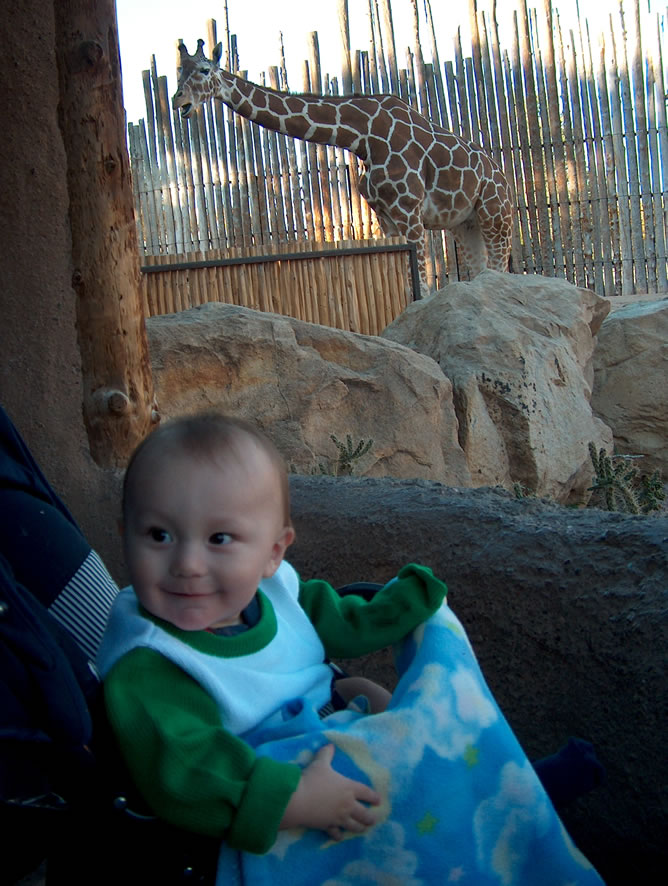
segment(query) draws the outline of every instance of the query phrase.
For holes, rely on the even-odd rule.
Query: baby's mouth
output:
[[[210,596],[210,592],[199,590],[189,590],[165,589],[165,592],[170,596],[181,598],[202,598]]]

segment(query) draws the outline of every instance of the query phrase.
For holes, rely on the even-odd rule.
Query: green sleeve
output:
[[[439,609],[447,593],[447,587],[426,567],[410,563],[401,569],[396,579],[386,585],[368,602],[360,596],[352,595],[341,597],[335,589],[325,581],[317,580],[301,582],[299,600],[319,635],[328,656],[350,658],[370,653],[399,641]]]
[[[153,650],[138,648],[121,658],[111,670],[104,683],[105,703],[110,723],[135,783],[154,813],[177,827],[226,840],[231,847],[257,853],[266,852],[273,845],[283,813],[300,779],[301,769],[296,765],[279,763],[267,757],[257,756],[249,745],[223,728],[216,704],[197,682],[169,660]]]

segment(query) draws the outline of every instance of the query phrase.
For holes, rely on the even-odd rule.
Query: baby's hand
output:
[[[331,765],[335,749],[331,744],[322,748],[302,774],[299,784],[287,807],[280,825],[281,829],[293,827],[307,827],[326,831],[333,840],[341,840],[345,830],[360,834],[375,822],[375,817],[366,804],[379,805],[382,798],[368,786],[337,773]]]

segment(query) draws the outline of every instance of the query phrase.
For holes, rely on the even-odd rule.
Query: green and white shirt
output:
[[[318,711],[330,698],[331,673],[324,656],[350,658],[369,653],[399,641],[440,607],[448,589],[425,567],[409,564],[369,602],[358,596],[341,597],[327,582],[316,580],[301,582],[293,568],[284,560],[275,576],[262,582],[259,589],[260,621],[236,636],[220,636],[204,631],[182,631],[148,613],[139,606],[131,588],[120,593],[112,611],[98,659],[105,686],[105,700],[109,720],[137,787],[155,813],[180,828],[225,839],[232,847],[262,853],[273,845],[281,818],[302,774],[300,767],[257,756],[242,735],[285,716],[285,704],[296,699]]]

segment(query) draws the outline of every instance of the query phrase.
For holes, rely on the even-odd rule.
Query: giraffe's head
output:
[[[203,51],[204,41],[199,38],[197,50],[193,55],[189,54],[183,41],[179,41],[178,48],[180,55],[180,62],[177,72],[178,79],[177,90],[172,99],[172,106],[174,110],[181,109],[181,115],[186,118],[201,104],[214,96],[216,92],[220,60],[222,52],[222,44],[218,43],[214,49],[212,61],[206,58]]]

